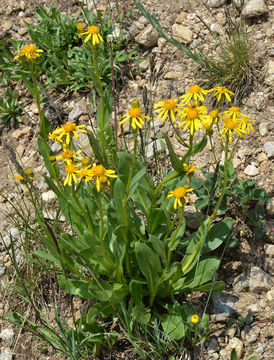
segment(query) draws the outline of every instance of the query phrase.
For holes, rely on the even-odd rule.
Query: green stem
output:
[[[190,146],[186,144],[186,143],[181,136],[178,130],[179,129],[175,127],[173,122],[170,116],[169,115],[170,122],[175,133],[177,138],[177,141],[182,145],[187,148]]]
[[[213,143],[212,139],[212,135],[211,133],[208,135],[209,137],[211,148],[212,153],[213,153],[215,164],[217,164],[217,159]]]
[[[127,200],[127,198],[131,182],[133,175],[133,174],[135,167],[136,160],[137,144],[137,130],[135,130],[134,133],[134,145],[132,161],[129,174],[128,181],[127,183],[125,196],[123,202],[124,203],[126,204]]]
[[[181,207],[180,210],[180,218],[175,231],[168,246],[168,251],[167,262],[168,266],[167,264],[168,267],[170,263],[172,250],[171,249],[173,246],[175,242],[178,232],[179,231],[183,221],[184,217],[184,207]]]
[[[73,198],[83,215],[87,222],[88,228],[91,234],[94,235],[94,230],[93,225],[89,217],[88,213],[83,207],[76,195],[75,191],[74,184],[72,184],[72,194]]]

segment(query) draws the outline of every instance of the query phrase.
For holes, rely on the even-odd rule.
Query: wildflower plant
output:
[[[181,97],[182,101],[167,99],[161,100],[155,104],[157,117],[170,120],[178,140],[186,147],[182,158],[177,155],[168,136],[164,135],[169,153],[172,170],[156,182],[151,170],[139,155],[140,146],[138,133],[142,133],[153,119],[143,115],[140,103],[133,99],[130,109],[120,118],[120,127],[128,120],[134,143],[132,151],[126,151],[115,136],[115,130],[110,125],[112,105],[112,96],[109,88],[105,88],[98,65],[98,59],[103,45],[99,29],[93,23],[83,29],[75,26],[75,33],[84,39],[83,45],[89,52],[92,60],[90,66],[94,71],[94,86],[99,100],[97,108],[97,130],[93,132],[87,131],[84,125],[68,122],[57,128],[51,129],[41,107],[35,68],[37,59],[42,60],[48,55],[46,50],[38,57],[26,57],[26,63],[31,73],[35,96],[38,106],[41,127],[38,140],[38,146],[48,173],[45,177],[46,183],[56,196],[67,225],[60,233],[55,233],[43,215],[43,203],[35,206],[36,219],[44,239],[32,253],[41,263],[50,265],[60,287],[71,295],[93,301],[92,305],[87,301],[87,311],[82,318],[89,345],[96,355],[104,341],[101,322],[115,317],[128,338],[135,338],[139,330],[152,327],[157,323],[163,333],[182,345],[186,338],[195,345],[203,342],[208,334],[208,315],[198,315],[190,302],[186,302],[187,294],[196,291],[210,293],[224,289],[226,285],[221,281],[215,281],[215,275],[220,265],[220,259],[212,252],[226,241],[231,232],[233,221],[229,216],[217,221],[230,185],[231,159],[240,140],[248,135],[242,119],[249,118],[239,112],[224,109],[226,94],[230,94],[229,90],[221,92],[225,95],[218,97],[218,110],[207,108],[204,104],[205,97],[214,96],[219,90],[215,88],[208,91],[195,84]],[[203,174],[202,169],[197,169],[193,157],[204,149],[209,139],[217,167],[209,185],[204,178],[196,177],[197,172]],[[185,230],[188,225],[184,215],[186,203],[191,202],[191,193],[202,194],[203,203],[198,199],[196,203],[197,214],[200,224],[197,230],[189,234]],[[89,158],[78,145],[79,132],[88,137],[93,151]],[[213,134],[225,153],[224,165],[221,167],[214,151]],[[50,145],[56,141],[62,145],[61,154],[53,153]],[[27,182],[28,189],[33,190],[33,182]],[[202,127],[205,121],[211,122],[207,128]],[[73,329],[81,330],[75,321]],[[115,142],[113,149],[107,138]],[[204,190],[207,184],[209,188],[206,195]],[[55,347],[67,354],[62,347]],[[34,175],[26,172],[29,179]],[[15,319],[14,313],[9,319]]]

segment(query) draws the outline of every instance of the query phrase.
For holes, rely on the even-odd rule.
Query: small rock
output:
[[[11,360],[13,359],[13,355],[11,350],[9,349],[11,348],[5,348],[1,350],[0,355],[0,360]]]
[[[146,71],[148,69],[149,65],[149,64],[148,60],[143,60],[143,61],[139,63],[139,67],[141,71]]]
[[[10,30],[12,28],[13,24],[14,23],[10,20],[5,20],[4,22],[3,20],[2,27],[3,31],[5,31],[5,32]]]
[[[268,123],[260,123],[259,128],[259,132],[261,136],[265,136],[267,134],[268,130]]]
[[[212,32],[214,32],[219,35],[223,35],[224,33],[223,29],[222,28],[219,24],[215,23],[211,24],[210,28]]]
[[[274,85],[274,61],[272,60],[270,60],[267,65],[265,79],[265,83],[268,85],[273,87]]]
[[[55,142],[51,145],[51,149],[54,153],[57,152],[62,149],[62,145],[60,143],[56,142]]]
[[[4,243],[7,248],[9,248],[11,244],[11,236],[14,239],[18,239],[20,234],[18,229],[16,228],[12,228],[8,231],[7,235],[6,235],[2,238],[2,242]]]
[[[257,159],[259,163],[263,163],[262,162],[267,160],[268,159],[266,154],[263,152],[262,152],[258,154]]]
[[[252,267],[251,269],[249,281],[249,285],[250,291],[254,292],[255,293],[261,293],[261,292],[270,290],[273,284],[273,282],[270,275],[265,272],[258,267]]]
[[[266,206],[266,210],[268,215],[273,216],[274,216],[274,197],[273,197],[267,202]],[[274,245],[268,245],[273,247]],[[272,251],[273,253],[273,250]]]
[[[3,276],[6,270],[6,267],[1,267],[0,270],[0,277],[2,274]]]
[[[269,141],[264,144],[264,148],[267,154],[268,159],[269,158],[272,158],[274,155],[274,141]]]
[[[157,141],[153,141],[149,143],[146,149],[146,155],[149,159],[150,158],[154,156],[154,150],[156,153],[162,150],[161,143],[159,139],[155,140]]]
[[[247,306],[247,311],[252,314],[258,314],[260,311],[261,310],[259,305],[257,304],[259,303],[253,303],[255,304],[251,304]]]
[[[260,33],[259,33],[255,36],[256,40],[260,40],[264,38],[264,35]]]
[[[244,173],[249,176],[255,176],[259,174],[261,172],[253,165],[249,165],[244,169]]]
[[[235,337],[230,340],[228,345],[225,349],[230,352],[234,348],[237,354],[239,359],[242,359],[243,347],[243,342],[239,339]]]
[[[274,289],[269,290],[266,294],[267,299],[271,304],[273,302],[274,298]]]
[[[237,9],[241,9],[243,7],[244,3],[245,0],[233,0],[233,2],[237,8]]]
[[[224,4],[225,4],[226,0],[209,0],[208,3],[209,6],[215,8],[217,8]]]
[[[237,330],[236,328],[232,327],[233,328],[229,328],[227,331],[227,335],[228,335],[230,339],[234,338],[235,335]]]
[[[233,285],[233,289],[235,292],[235,293],[239,294],[244,291],[247,291],[249,287],[249,283],[247,278],[245,277],[246,276],[242,274],[237,277],[236,278]]]
[[[235,296],[223,291],[223,292],[214,293],[212,296],[213,304],[214,308],[213,309],[213,313],[216,314],[228,313],[229,315],[237,313],[236,306],[235,308],[235,304],[238,300],[238,297]]]
[[[48,190],[47,192],[42,193],[42,199],[45,203],[50,204],[50,203],[54,203],[57,198],[57,196],[52,190]]]
[[[182,25],[177,24],[173,24],[172,29],[172,34],[175,40],[180,41],[178,42],[187,43],[185,44],[191,43],[192,39],[193,39],[193,35],[192,31],[188,28]]]
[[[269,12],[268,8],[265,3],[264,0],[247,0],[245,5],[242,11],[241,15],[246,17],[249,18],[260,16],[265,14]]]
[[[185,205],[184,212],[185,219],[186,221],[186,225],[190,228],[194,230],[198,229],[200,225],[199,219],[198,219],[195,206],[189,205]]]
[[[150,24],[144,28],[135,38],[135,40],[138,44],[142,45],[147,48],[149,48],[157,45],[158,40],[160,36],[156,30],[155,30],[151,24]]]
[[[76,104],[73,109],[69,114],[68,119],[69,122],[76,122],[80,116],[87,113],[87,102],[85,98],[82,99],[82,100],[77,103]]]
[[[7,328],[3,330],[2,330],[0,334],[0,337],[5,344],[7,346],[11,346],[13,342],[14,338],[14,332],[12,328]]]
[[[273,258],[274,256],[274,245],[272,244],[267,244],[264,246],[265,252],[265,254],[268,256]],[[272,206],[273,205],[274,207],[274,198],[270,199],[273,200]]]
[[[183,73],[178,71],[170,71],[164,74],[164,79],[172,80],[176,79],[180,79],[182,77]]]
[[[219,350],[219,345],[217,339],[214,337],[210,337],[208,340],[207,346],[207,350],[216,352],[217,351]]]

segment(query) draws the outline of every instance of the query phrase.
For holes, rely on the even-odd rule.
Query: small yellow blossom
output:
[[[185,171],[187,175],[190,173],[194,172],[195,171],[199,171],[201,170],[197,169],[197,165],[192,164],[188,165],[184,163],[183,166]]]
[[[66,124],[62,125],[60,132],[60,133],[57,138],[60,139],[57,141],[60,141],[64,135],[65,137],[66,135],[66,144],[68,145],[70,142],[73,136],[73,135],[78,139],[80,138],[79,134],[76,132],[80,132],[87,133],[87,131],[82,129],[82,127],[85,127],[85,125],[76,125],[75,123],[67,122]]]
[[[224,117],[229,117],[233,119],[233,120],[237,120],[241,117],[250,117],[239,112],[239,108],[234,106],[233,106],[228,109],[228,110],[223,112],[223,113],[220,114],[226,116]]]
[[[60,140],[60,135],[62,132],[62,128],[58,128],[60,127],[57,128],[50,133],[49,134],[48,138],[51,140],[55,141],[56,142],[62,142],[61,138]]]
[[[70,163],[75,159],[81,159],[81,157],[79,157],[75,156],[82,152],[82,150],[78,150],[77,152],[73,152],[72,150],[68,149],[67,150],[65,146],[64,150],[61,155],[59,155],[55,158],[58,160],[62,159],[63,162],[68,164],[70,161]]]
[[[98,45],[100,41],[103,42],[103,38],[101,36],[99,32],[99,28],[97,26],[93,25],[92,25],[87,28],[87,31],[78,34],[80,35],[77,36],[82,37],[83,35],[87,35],[87,36],[84,41],[86,43],[92,36],[92,42],[93,46]]]
[[[203,89],[198,85],[193,85],[195,86],[191,86],[188,90],[187,93],[183,94],[180,98],[182,98],[184,104],[189,104],[191,100],[194,100],[195,103],[197,103],[199,99],[202,102],[204,102],[204,96],[202,95],[206,95],[208,92],[208,91]]]
[[[76,173],[77,178],[82,179],[86,180],[84,181],[86,182],[92,179],[93,173],[92,174],[92,169],[90,169],[91,165],[87,165],[81,169],[77,170]]]
[[[34,177],[34,174],[32,170],[30,169],[23,168],[25,169],[23,170],[30,182],[31,181],[32,181]],[[14,174],[14,177],[17,181],[18,179],[21,183],[25,183],[27,182],[26,178],[21,175],[22,174]]]
[[[239,121],[241,125],[241,129],[245,131],[246,130],[249,135],[250,131],[250,130],[254,131],[254,128],[253,128],[251,123],[254,122],[255,122],[255,120],[251,120],[247,117],[242,117],[244,118],[240,118]]]
[[[241,124],[238,120],[234,120],[231,118],[224,118],[224,121],[223,128],[220,132],[220,134],[223,133],[221,137],[221,138],[225,136],[226,135],[228,136],[229,142],[232,142],[232,132],[234,131],[238,136],[243,137],[246,132],[241,128]]]
[[[200,320],[198,315],[196,314],[192,316],[191,317],[191,321],[193,324],[197,324],[199,321]]]
[[[204,106],[196,106],[192,104],[187,106],[179,113],[178,117],[185,119],[178,127],[180,128],[181,126],[185,125],[184,130],[183,128],[184,132],[189,126],[190,130],[190,134],[193,135],[194,131],[198,131],[203,128],[201,121],[202,121],[207,118],[206,117],[207,108]]]
[[[205,130],[210,130],[208,129],[212,128],[212,124],[214,123],[212,118],[208,115],[202,122],[202,124]]]
[[[226,87],[222,86],[219,86],[214,88],[208,91],[210,92],[215,91],[215,94],[212,96],[216,96],[219,103],[223,97],[224,95],[226,99],[226,100],[230,102],[231,102],[231,99],[229,94],[234,95],[236,95],[231,91],[229,91]]]
[[[56,157],[57,156],[51,155],[53,156],[49,156],[49,159],[53,166],[56,162],[57,162]]]
[[[88,157],[82,157],[81,162],[82,166],[85,167],[89,165],[90,163],[90,161]]]
[[[13,60],[20,58],[20,62],[21,61],[24,59],[28,60],[28,61],[32,60],[36,60],[41,55],[38,53],[42,53],[44,51],[41,49],[37,49],[34,44],[30,44],[25,46],[18,52],[18,54]]]
[[[77,182],[77,176],[76,178],[77,170],[78,170],[77,167],[81,165],[80,164],[76,164],[70,163],[66,166],[65,167],[65,171],[67,174],[67,175],[64,182],[64,186],[66,186],[68,184],[70,187],[72,184],[72,179],[76,184]]]
[[[145,124],[143,119],[145,118],[150,120],[150,118],[146,116],[141,113],[141,108],[139,103],[138,100],[133,100],[131,106],[132,107],[128,110],[128,114],[121,117],[121,120],[119,124],[120,126],[128,120],[130,120],[133,129],[136,130],[137,128],[138,127],[142,129],[143,125]]]
[[[76,26],[76,27],[79,32],[83,32],[85,28],[85,24],[81,23],[77,23]]]
[[[175,122],[175,115],[179,108],[177,103],[178,99],[166,99],[168,100],[160,101],[154,104],[155,107],[157,107],[159,108],[153,111],[155,112],[159,112],[158,116],[157,114],[157,119],[162,118],[163,123],[168,115],[169,116],[170,116],[173,122]]]
[[[174,209],[178,208],[177,207],[178,204],[180,206],[178,207],[183,207],[184,203],[190,201],[186,198],[186,194],[191,191],[195,189],[193,188],[189,188],[189,185],[184,185],[183,187],[179,187],[174,190],[175,191],[170,191],[167,197],[168,198],[172,197],[173,195],[175,198],[174,205]]]
[[[217,123],[218,121],[218,110],[214,109],[209,113],[209,117],[210,115],[211,119],[215,119],[214,123]]]
[[[96,165],[94,162],[93,167],[91,170],[91,175],[92,179],[94,176],[96,183],[96,188],[99,193],[101,189],[101,183],[106,183],[109,185],[108,179],[107,179],[108,177],[117,178],[117,175],[115,175],[115,170],[107,170],[101,165]]]

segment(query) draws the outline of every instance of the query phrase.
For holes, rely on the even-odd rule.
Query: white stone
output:
[[[274,300],[274,289],[272,289],[270,290],[266,293],[267,300],[270,302],[273,302]]]
[[[11,236],[14,239],[18,239],[20,234],[18,229],[16,228],[12,228],[8,231],[7,235],[6,235],[2,238],[2,242],[4,243],[7,248],[9,248],[11,244]]]
[[[270,86],[274,86],[274,61],[272,60],[271,59],[268,63],[266,68],[265,83]]]
[[[0,355],[0,360],[12,360],[13,356],[12,352],[9,348],[5,348],[1,350]]]
[[[212,32],[214,32],[219,35],[223,35],[224,33],[224,32],[221,26],[217,23],[212,23],[214,24],[211,24],[210,28]]]
[[[209,6],[215,8],[217,8],[226,3],[226,0],[209,0],[208,3]]]
[[[230,352],[233,348],[234,348],[237,354],[239,359],[242,359],[243,347],[243,342],[239,339],[235,337],[229,341],[228,347],[227,345],[226,350]]]
[[[245,0],[233,0],[233,1],[235,5],[238,9],[241,9],[244,4]]]
[[[147,48],[149,48],[157,45],[158,40],[160,36],[156,30],[155,30],[151,24],[150,24],[144,28],[135,38],[135,40],[138,44],[142,45]]]
[[[266,208],[266,212],[267,210],[268,215],[273,216],[274,216],[274,197],[272,197],[267,203]],[[272,246],[274,246],[273,244]]]
[[[55,201],[57,198],[56,194],[51,190],[48,191],[43,193],[42,194],[42,199],[45,203],[49,204],[50,203],[56,202]]]
[[[193,34],[191,30],[189,28],[182,25],[177,24],[173,24],[172,27],[172,34],[175,40],[180,41],[178,42],[187,43],[185,44],[191,43],[191,42],[193,38]]]
[[[244,173],[249,176],[255,176],[259,174],[260,173],[258,169],[253,165],[249,165],[244,169]]]
[[[273,285],[273,281],[270,275],[268,274],[258,267],[252,267],[251,269],[249,281],[249,290],[255,293],[259,293],[270,290]]]
[[[264,148],[267,154],[268,159],[269,158],[272,158],[274,155],[274,141],[269,141],[264,144]]]
[[[7,346],[11,346],[13,342],[14,338],[14,332],[12,328],[7,328],[3,330],[2,330],[0,334],[0,337],[5,344]]]
[[[264,246],[265,252],[265,254],[268,256],[273,258],[274,256],[274,245],[272,244],[267,244]],[[272,198],[273,199],[274,201],[274,198]]]
[[[268,123],[260,123],[259,127],[259,131],[261,136],[265,136],[267,134],[268,130]]]
[[[260,16],[269,12],[269,10],[264,1],[265,0],[247,0],[243,9],[241,15],[246,17],[249,18]]]

